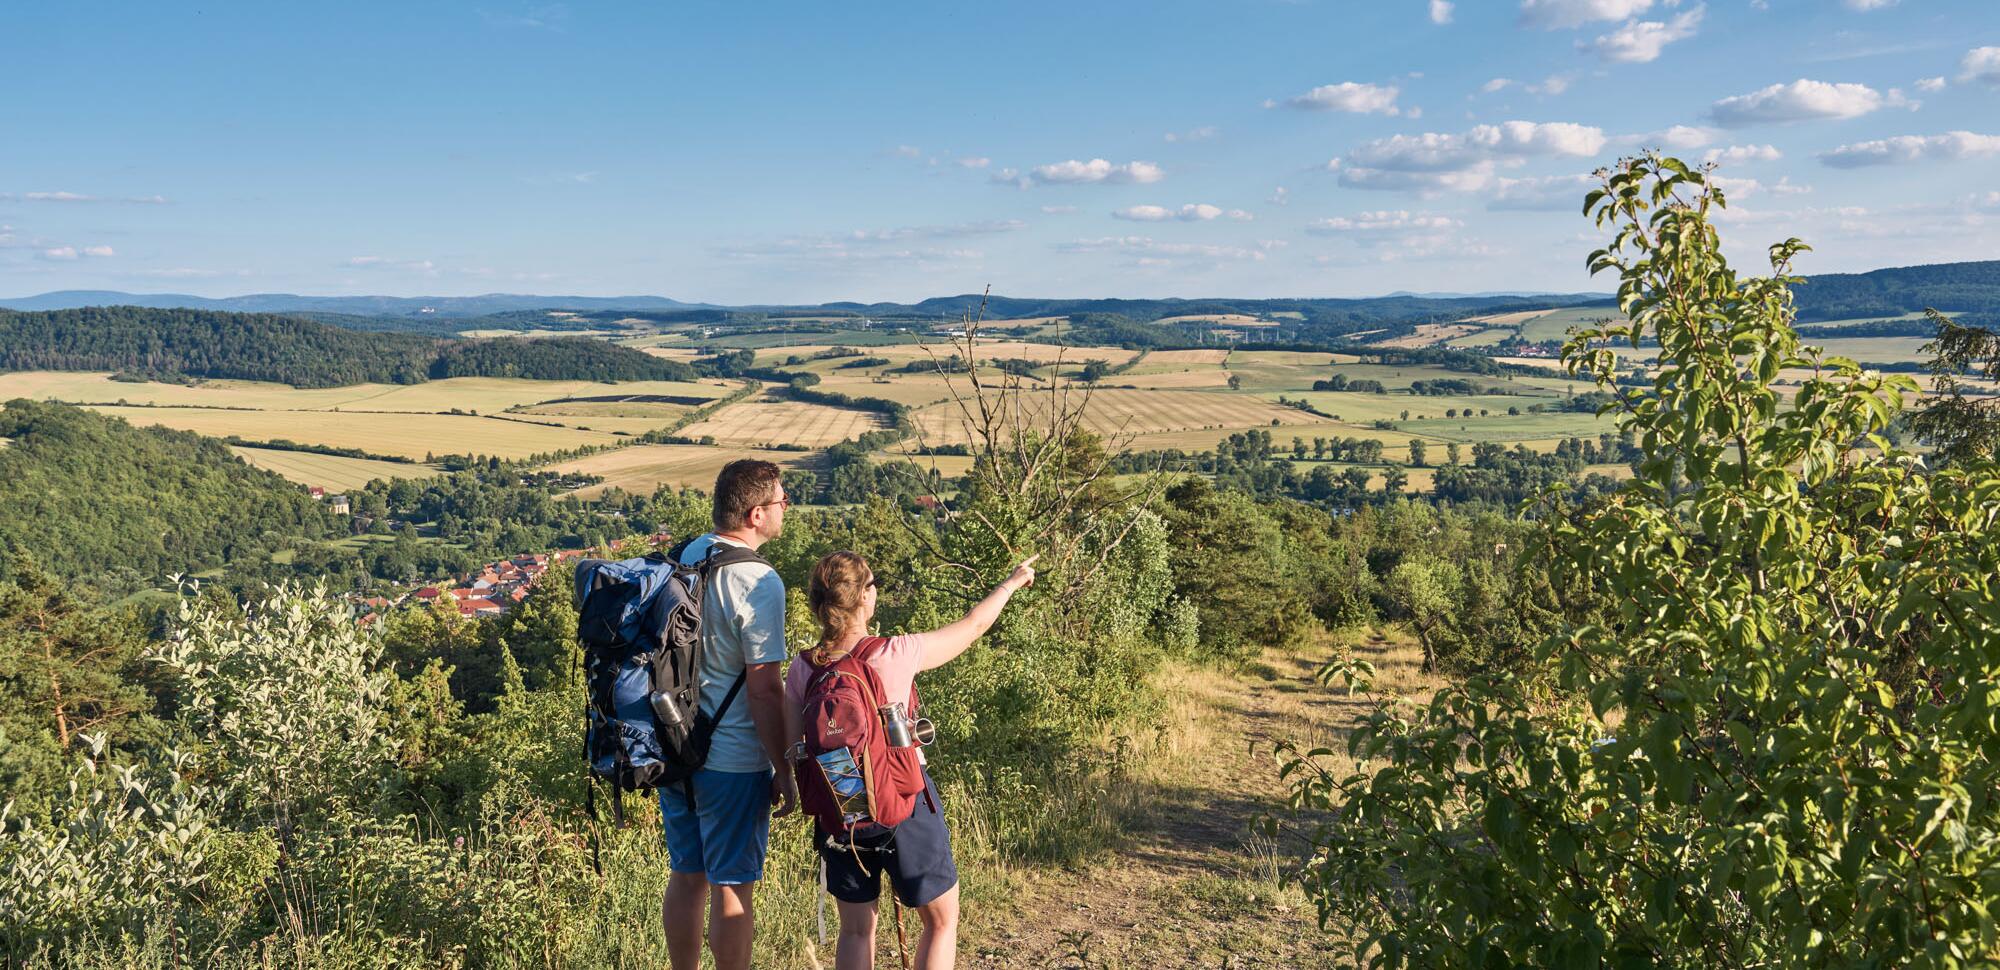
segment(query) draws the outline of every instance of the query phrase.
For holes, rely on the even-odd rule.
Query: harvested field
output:
[[[471,454],[512,459],[580,447],[618,443],[624,439],[608,434],[474,416],[358,413],[354,412],[242,411],[170,407],[113,407],[94,408],[141,426],[158,425],[219,437],[235,435],[251,441],[289,440],[422,460],[428,455]]]
[[[946,380],[937,374],[910,374],[900,373],[888,375],[886,382],[878,382],[871,376],[864,376],[865,371],[845,371],[825,378],[816,389],[858,397],[871,397],[894,401],[913,407],[920,407],[949,399],[950,393]],[[959,378],[962,387],[964,379]]]
[[[1537,309],[1469,317],[1466,322],[1481,323],[1496,327],[1513,328],[1553,311],[1546,309]]]
[[[1228,349],[1204,349],[1200,350],[1172,350],[1151,352],[1134,370],[1141,371],[1167,370],[1195,366],[1218,366],[1231,355]]]
[[[779,399],[767,394],[730,405],[703,421],[687,426],[680,433],[693,439],[712,435],[719,444],[740,446],[762,446],[780,444],[797,444],[817,448],[853,438],[863,433],[888,427],[887,419],[875,413]]]
[[[1377,342],[1374,346],[1402,348],[1428,347],[1478,332],[1483,328],[1476,325],[1466,324],[1423,324],[1417,326],[1414,333],[1405,336]]]
[[[416,479],[440,474],[440,470],[433,465],[393,462],[263,448],[231,446],[231,451],[251,465],[274,472],[295,483],[343,491],[357,489],[373,480]]]
[[[1513,331],[1505,328],[1493,328],[1479,331],[1447,341],[1445,345],[1456,348],[1468,348],[1492,346],[1501,343],[1514,336]]]
[[[1145,389],[1225,389],[1230,373],[1217,367],[1152,373],[1127,372],[1106,378],[1106,384],[1113,387],[1129,385],[1134,388]]]
[[[1100,434],[1123,432],[1132,434],[1217,427],[1270,427],[1274,420],[1282,425],[1323,423],[1323,419],[1252,396],[1216,392],[1101,389],[1090,395],[1086,424]],[[952,403],[924,409],[912,416],[921,430],[935,442],[962,440],[959,409]],[[1037,408],[1045,405],[1031,394],[1027,406]],[[1072,403],[1081,403],[1083,396],[1081,389],[1072,394]]]
[[[585,473],[605,477],[605,482],[576,491],[579,497],[591,497],[614,487],[636,494],[650,494],[660,486],[712,488],[717,474],[726,463],[741,458],[761,458],[792,468],[805,457],[801,453],[687,445],[636,445],[548,466],[548,470]]]

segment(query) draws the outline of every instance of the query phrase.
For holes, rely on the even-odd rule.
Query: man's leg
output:
[[[835,970],[873,970],[878,902],[858,903],[838,901],[839,926],[836,951]]]
[[[698,873],[672,872],[664,895],[662,913],[670,960],[673,970],[698,970],[701,960],[706,903],[710,888],[704,875]]]
[[[711,890],[711,908],[708,931],[708,943],[717,970],[749,970],[755,933],[753,897],[756,883],[752,882],[733,885],[712,885]]]
[[[959,914],[959,889],[955,884],[950,890],[925,905],[916,908],[922,923],[922,928],[917,945],[915,965],[919,970],[950,970],[955,964],[957,922]]]

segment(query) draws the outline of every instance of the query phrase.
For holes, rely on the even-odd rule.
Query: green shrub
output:
[[[1362,955],[1371,966],[1991,966],[2000,956],[2000,771],[2000,593],[1990,579],[2000,572],[2000,473],[1989,461],[1933,473],[1880,437],[1913,384],[1803,352],[1791,327],[1789,261],[1806,247],[1794,240],[1771,247],[1772,278],[1740,278],[1722,259],[1712,214],[1724,201],[1698,170],[1652,156],[1624,161],[1586,204],[1618,237],[1590,266],[1619,273],[1622,322],[1578,334],[1564,351],[1569,365],[1611,388],[1617,360],[1603,342],[1658,339],[1662,371],[1649,387],[1625,390],[1611,407],[1645,450],[1634,482],[1590,507],[1545,503],[1543,540],[1526,558],[1551,562],[1555,578],[1599,590],[1610,609],[1599,623],[1573,618],[1516,672],[1492,672],[1440,690],[1419,709],[1382,710],[1349,737],[1349,763],[1321,750],[1288,763],[1300,806],[1339,810],[1319,831],[1304,882],[1326,920],[1350,918],[1365,928]],[[1790,402],[1773,386],[1781,368],[1812,369]],[[1327,675],[1366,677],[1365,664],[1342,663]]]

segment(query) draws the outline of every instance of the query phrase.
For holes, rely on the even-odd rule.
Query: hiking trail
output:
[[[1352,950],[1343,933],[1319,929],[1312,904],[1297,887],[1280,884],[1278,873],[1296,866],[1303,848],[1272,746],[1282,740],[1332,747],[1373,702],[1316,682],[1313,672],[1335,651],[1331,640],[1295,650],[1273,650],[1238,672],[1176,667],[1167,683],[1169,708],[1160,740],[1166,754],[1133,774],[1138,810],[1127,817],[1123,835],[1109,852],[1074,866],[1028,872],[1001,910],[966,913],[960,966],[1084,970],[1200,968],[1308,968],[1353,966]],[[1385,680],[1420,688],[1415,649],[1376,635],[1356,649],[1376,663]],[[1276,844],[1257,827],[1258,820],[1273,815],[1288,821]],[[1157,761],[1177,765],[1171,783]]]

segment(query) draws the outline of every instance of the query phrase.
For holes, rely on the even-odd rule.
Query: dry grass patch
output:
[[[853,438],[862,433],[887,428],[887,420],[875,413],[779,399],[767,394],[732,404],[700,422],[688,426],[679,433],[692,438],[711,436],[722,445],[759,446],[789,444],[822,447]]]
[[[252,447],[231,446],[231,451],[252,466],[274,472],[297,484],[322,487],[331,490],[354,490],[374,480],[413,479],[430,477],[442,473],[433,465],[394,462]]]

